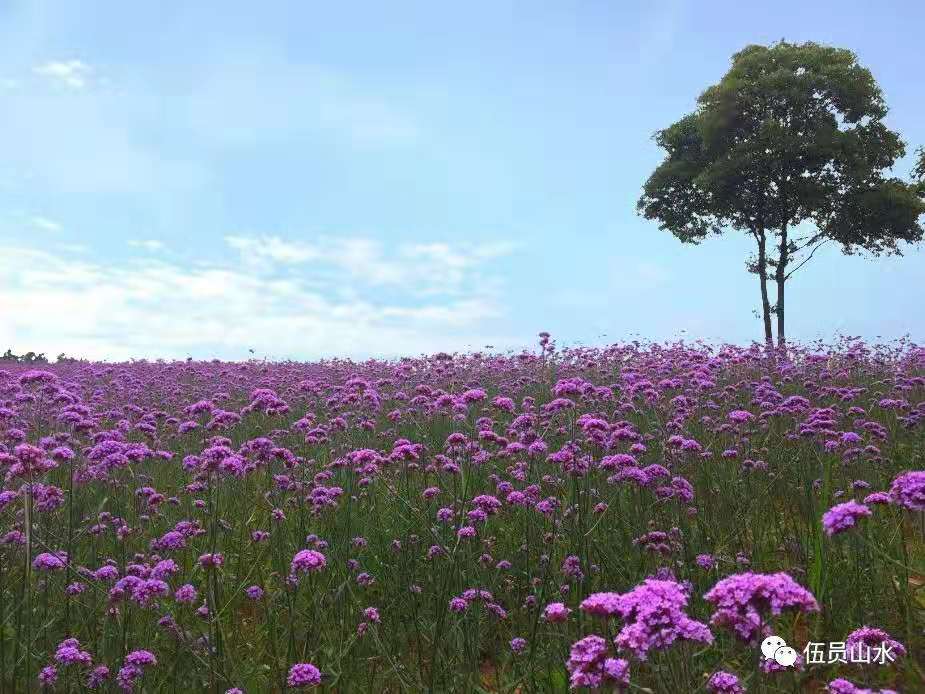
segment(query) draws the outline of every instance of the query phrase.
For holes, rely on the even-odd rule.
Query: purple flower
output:
[[[171,559],[166,559],[157,563],[152,570],[151,574],[152,578],[161,579],[163,580],[168,578],[179,571],[179,566]]]
[[[319,571],[325,568],[326,564],[326,558],[322,553],[315,550],[306,550],[298,551],[291,561],[291,573],[295,575],[301,573],[311,573]]]
[[[887,650],[899,657],[904,657],[907,652],[904,646],[893,638],[885,631],[881,629],[864,625],[850,634],[845,638],[846,651],[850,654],[855,654],[855,659],[848,658],[852,662],[867,662],[873,659],[872,653],[878,649]]]
[[[485,609],[491,614],[497,618],[497,619],[502,620],[507,618],[507,612],[500,604],[492,602],[487,602],[485,605]]]
[[[143,668],[149,666],[157,666],[157,661],[155,655],[149,651],[145,650],[137,650],[129,653],[125,658],[125,663],[138,668]]]
[[[93,576],[96,580],[106,582],[113,582],[119,578],[119,570],[114,566],[107,564],[102,566],[93,573]]]
[[[295,688],[302,687],[311,687],[318,686],[321,682],[321,673],[317,667],[310,663],[299,663],[292,666],[289,671],[287,679],[287,686]]]
[[[50,371],[34,369],[31,369],[24,372],[19,376],[18,381],[21,385],[40,383],[44,383],[48,384],[58,381],[58,376]]]
[[[831,537],[855,526],[861,518],[873,515],[868,507],[853,500],[844,503],[838,504],[825,512],[822,518],[823,527],[827,535]]]
[[[199,564],[204,568],[219,567],[223,565],[224,561],[224,556],[220,553],[207,553],[200,556],[198,560]]]
[[[688,596],[682,585],[672,580],[647,579],[631,591],[618,597],[615,606],[616,611],[626,623],[614,640],[620,648],[632,651],[641,660],[645,660],[650,650],[663,650],[679,639],[711,644],[714,638],[706,625],[690,618],[685,611],[688,601]]]
[[[743,410],[733,410],[728,415],[729,420],[735,423],[745,423],[755,418],[755,415],[749,411]]]
[[[759,668],[763,674],[771,674],[781,672],[785,672],[789,669],[781,665],[775,660],[772,658],[766,659],[762,658],[759,664]],[[802,671],[804,667],[804,660],[802,655],[797,654],[796,659],[792,667],[794,669],[798,671]]]
[[[130,665],[125,665],[119,669],[116,679],[117,683],[122,690],[126,692],[130,692],[134,691],[134,686],[135,680],[139,679],[144,674],[140,668]]]
[[[580,605],[581,610],[595,616],[608,617],[615,615],[619,613],[619,602],[621,598],[620,594],[612,592],[600,592],[589,595]]]
[[[608,657],[609,651],[607,641],[598,635],[590,635],[572,644],[570,656],[566,664],[567,669],[570,673],[570,682],[571,688],[585,687],[595,689],[605,684],[616,689],[621,689],[629,683],[629,664],[626,660]]]
[[[570,650],[570,656],[567,662],[566,666],[571,675],[570,681],[572,688],[583,687],[597,687],[601,684],[602,678],[600,667],[608,652],[607,640],[597,635],[589,635],[574,643]]]
[[[98,688],[110,675],[110,671],[108,667],[104,665],[99,665],[90,672],[87,677],[86,685],[89,689],[94,690]]]
[[[810,592],[798,584],[787,573],[761,574],[747,572],[727,577],[717,582],[704,597],[717,608],[710,620],[712,625],[730,627],[743,640],[752,641],[760,634],[765,626],[763,613],[768,611],[773,615],[779,615],[785,609],[794,609],[805,612],[815,612],[819,610],[818,604]]]
[[[92,657],[89,652],[80,650],[80,644],[78,639],[70,638],[63,641],[58,645],[54,658],[59,664],[64,665],[79,664],[85,666],[89,666],[92,661]]]
[[[0,512],[8,505],[19,496],[17,491],[10,490],[0,491]]]
[[[58,677],[57,669],[52,665],[48,665],[41,670],[38,676],[40,684],[43,688],[52,688],[57,681]]]
[[[894,503],[901,505],[912,511],[925,511],[925,471],[911,471],[897,476],[891,484],[890,495]]]
[[[138,582],[132,590],[132,599],[139,604],[143,606],[148,605],[152,598],[159,597],[163,597],[169,594],[169,587],[167,583],[158,579],[149,579]]]
[[[581,561],[579,557],[574,555],[571,555],[566,557],[563,561],[561,568],[562,573],[567,576],[574,579],[579,580],[583,579],[584,574],[581,569]]]
[[[521,637],[514,637],[510,642],[510,647],[512,652],[516,654],[520,654],[526,649],[527,645],[527,640]]]
[[[698,554],[695,560],[698,566],[706,570],[711,570],[716,567],[717,563],[715,559],[712,555],[708,554]]]
[[[615,688],[620,689],[629,685],[629,663],[626,659],[609,658],[605,658],[602,668],[605,682],[612,684]]]
[[[863,499],[863,503],[867,505],[883,504],[887,504],[891,502],[891,498],[889,494],[884,492],[874,492],[869,494]]]
[[[44,552],[36,556],[31,565],[35,570],[48,572],[59,571],[65,568],[68,557],[66,552],[60,551],[53,553]]]
[[[192,603],[196,601],[198,593],[195,587],[190,584],[185,584],[177,589],[174,594],[174,597],[177,602],[184,603]]]
[[[74,596],[83,593],[86,589],[86,584],[82,582],[71,582],[65,589],[65,593],[70,596]]]
[[[543,617],[547,622],[554,623],[558,623],[565,622],[572,610],[570,609],[564,604],[560,602],[555,602],[547,605],[544,610]]]
[[[186,537],[180,532],[174,530],[166,533],[160,538],[152,543],[155,549],[162,551],[183,549],[186,545]]]
[[[706,684],[709,691],[715,694],[744,694],[745,688],[740,684],[737,676],[731,673],[723,671],[718,671],[711,676]]]

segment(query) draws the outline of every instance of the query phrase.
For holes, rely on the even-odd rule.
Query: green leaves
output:
[[[802,268],[820,245],[833,240],[847,254],[862,250],[875,255],[901,252],[901,243],[917,243],[925,232],[918,221],[925,211],[925,151],[919,150],[919,161],[912,174],[920,180],[912,184],[888,176],[888,170],[906,152],[901,138],[881,121],[888,111],[876,80],[851,51],[812,43],[794,44],[782,42],[769,46],[750,45],[734,55],[727,75],[701,93],[696,110],[654,136],[667,155],[646,182],[636,208],[684,243],[698,243],[710,234],[731,228],[751,233],[759,247],[759,258],[753,269],[761,280],[766,342],[771,342],[769,308],[765,283],[767,266],[776,268],[778,341],[784,343],[784,285],[797,269]],[[804,223],[816,227],[807,236],[813,243],[795,245],[787,232]]]
[[[925,210],[916,187],[894,178],[884,178],[884,173],[905,151],[900,137],[881,122],[887,111],[877,82],[851,51],[812,43],[792,44],[782,42],[771,46],[749,46],[734,55],[732,67],[719,83],[706,89],[698,100],[698,109],[654,136],[668,155],[647,181],[637,207],[646,218],[654,219],[683,242],[695,242],[724,227],[772,230],[810,221],[848,252],[858,247],[877,253],[895,249],[899,241],[914,242],[923,238],[918,218]],[[846,230],[853,223],[862,227],[853,234]]]

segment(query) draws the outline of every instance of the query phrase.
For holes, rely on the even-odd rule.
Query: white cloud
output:
[[[72,89],[82,89],[87,85],[88,79],[92,71],[90,66],[79,60],[73,59],[62,61],[51,61],[32,68],[35,73]]]
[[[33,216],[29,218],[30,224],[35,227],[44,231],[55,232],[61,231],[63,227],[60,223],[45,217],[39,216]]]
[[[162,250],[166,247],[160,240],[129,240],[128,245],[132,247],[152,252],[157,252]]]
[[[301,263],[318,258],[319,251],[306,243],[285,241],[275,236],[252,237],[233,235],[224,237],[227,244],[241,253],[242,259],[258,259],[269,260],[281,263]]]
[[[277,236],[251,236],[235,235],[225,237],[226,243],[240,253],[243,261],[255,268],[272,269],[275,264],[288,265],[311,264],[315,270],[332,270],[362,285],[401,287],[420,295],[457,292],[470,280],[478,279],[480,268],[487,262],[509,254],[516,248],[515,244],[502,241],[465,249],[445,243],[400,244],[387,247],[372,239],[351,237],[343,238],[320,237],[312,243],[285,240]]]
[[[415,298],[401,286],[387,296],[361,283],[350,285],[353,291],[341,296],[335,289],[337,282],[312,285],[300,272],[263,274],[240,262],[190,266],[146,256],[119,264],[97,261],[90,255],[61,250],[0,245],[0,305],[16,309],[0,312],[0,346],[107,359],[170,357],[243,358],[249,349],[274,358],[309,358],[323,356],[388,356],[480,347],[487,342],[500,347],[514,343],[491,326],[505,314],[497,297],[473,286],[455,296]],[[342,268],[332,267],[331,272],[349,285],[350,274]]]

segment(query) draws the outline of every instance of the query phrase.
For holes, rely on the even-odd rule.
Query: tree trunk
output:
[[[763,229],[757,232],[756,236],[758,244],[758,272],[760,284],[765,341],[768,346],[773,346],[773,338],[770,313],[770,305],[768,296],[767,275],[766,237]]]
[[[785,296],[786,268],[789,261],[788,234],[787,236],[788,229],[785,223],[781,229],[778,261],[775,276],[777,287],[776,315],[777,319],[777,338],[778,348],[786,348],[785,320]]]

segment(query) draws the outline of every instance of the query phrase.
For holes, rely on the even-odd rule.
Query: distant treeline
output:
[[[45,353],[37,353],[29,351],[21,355],[14,354],[11,349],[7,349],[0,357],[0,362],[10,362],[28,364],[44,364],[50,362]],[[62,353],[57,356],[56,361],[61,362],[76,361],[76,360]]]

